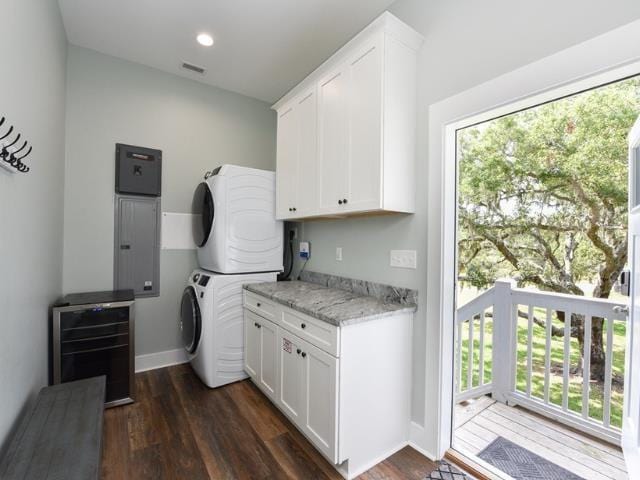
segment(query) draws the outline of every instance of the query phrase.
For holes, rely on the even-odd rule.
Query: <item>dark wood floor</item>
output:
[[[105,410],[102,479],[216,479],[338,479],[342,478],[296,429],[262,394],[251,382],[245,381],[212,390],[204,386],[193,373],[188,364],[141,373],[136,376],[137,400],[134,404]],[[402,479],[422,479],[434,469],[434,464],[408,446],[358,478],[363,480]]]

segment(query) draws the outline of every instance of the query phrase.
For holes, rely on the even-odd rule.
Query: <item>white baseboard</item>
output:
[[[409,440],[408,445],[432,461],[436,461],[440,459],[435,455],[430,452],[422,446],[424,439],[425,435],[425,431],[424,427],[415,422],[410,422],[410,429]]]
[[[171,350],[136,356],[135,359],[135,369],[136,373],[170,366],[188,362],[187,354],[184,349],[180,348],[180,349]]]
[[[379,456],[378,458],[358,467],[355,471],[350,471],[346,478],[350,479],[354,479],[375,466],[382,462],[408,445],[408,442],[404,441],[398,445],[387,452]],[[344,476],[344,472],[338,471]]]

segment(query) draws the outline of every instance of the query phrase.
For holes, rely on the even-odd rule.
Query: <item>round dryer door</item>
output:
[[[188,353],[193,354],[196,350],[200,341],[201,331],[201,315],[196,292],[193,287],[187,287],[184,291],[181,302],[181,331],[184,346]]]
[[[213,224],[215,211],[213,197],[211,190],[207,182],[201,182],[198,186],[195,191],[192,204],[192,213],[194,214],[193,229],[193,237],[195,242],[198,247],[203,247],[209,238]]]

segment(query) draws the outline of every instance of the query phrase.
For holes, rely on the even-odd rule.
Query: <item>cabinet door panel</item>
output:
[[[349,61],[348,66],[350,86],[349,91],[349,167],[348,174],[349,184],[348,203],[344,209],[351,211],[381,208],[382,132],[382,99],[383,63],[382,40],[377,36],[375,40],[364,44]]]
[[[317,95],[314,89],[302,95],[296,105],[297,113],[298,132],[297,175],[296,216],[312,215],[316,213],[318,205],[317,191],[318,177],[317,169],[318,165],[317,152]]]
[[[259,367],[260,363],[260,330],[257,322],[259,317],[253,313],[245,309],[244,314],[245,321],[244,330],[245,345],[244,346],[244,369],[254,380],[258,378]]]
[[[277,326],[267,320],[260,320],[260,339],[261,343],[260,354],[260,384],[268,395],[276,401],[277,381]]]
[[[278,218],[286,218],[294,216],[290,210],[296,203],[297,179],[298,175],[297,168],[298,142],[298,128],[296,120],[296,111],[294,106],[289,106],[278,112],[277,137],[277,170],[276,174],[277,188],[276,209]]]
[[[306,405],[303,429],[319,449],[333,461],[337,462],[337,401],[338,397],[337,374],[339,360],[308,343],[303,341],[304,375],[304,382]]]
[[[278,330],[278,350],[280,374],[280,385],[278,403],[285,413],[298,425],[304,417],[303,409],[305,405],[304,398],[303,378],[304,368],[304,360],[301,355],[302,347],[300,340],[295,336],[280,328]]]
[[[333,72],[319,82],[319,95],[318,99],[319,119],[318,153],[319,157],[319,182],[320,210],[324,213],[335,213],[343,210],[337,201],[346,197],[348,185],[347,176],[349,147],[348,143],[348,73],[345,67]]]

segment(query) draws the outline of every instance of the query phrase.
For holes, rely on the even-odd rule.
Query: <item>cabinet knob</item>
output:
[[[341,205],[342,205],[343,201],[342,200],[338,200],[338,204]]]
[[[301,353],[301,349],[298,348],[296,351],[299,356]]]
[[[291,213],[292,209],[290,206],[288,210],[289,210]]]
[[[347,199],[343,199],[343,204],[347,204]]]
[[[258,328],[261,328],[261,325],[258,323],[253,324]]]
[[[302,323],[301,326],[302,329],[305,329],[306,328],[306,324],[304,323]]]
[[[307,352],[302,352],[301,355],[304,359],[305,358],[307,354],[305,353]]]
[[[259,302],[257,302],[256,306],[259,307],[261,307],[261,303]]]
[[[297,211],[297,208],[295,207],[293,207],[293,211]]]

